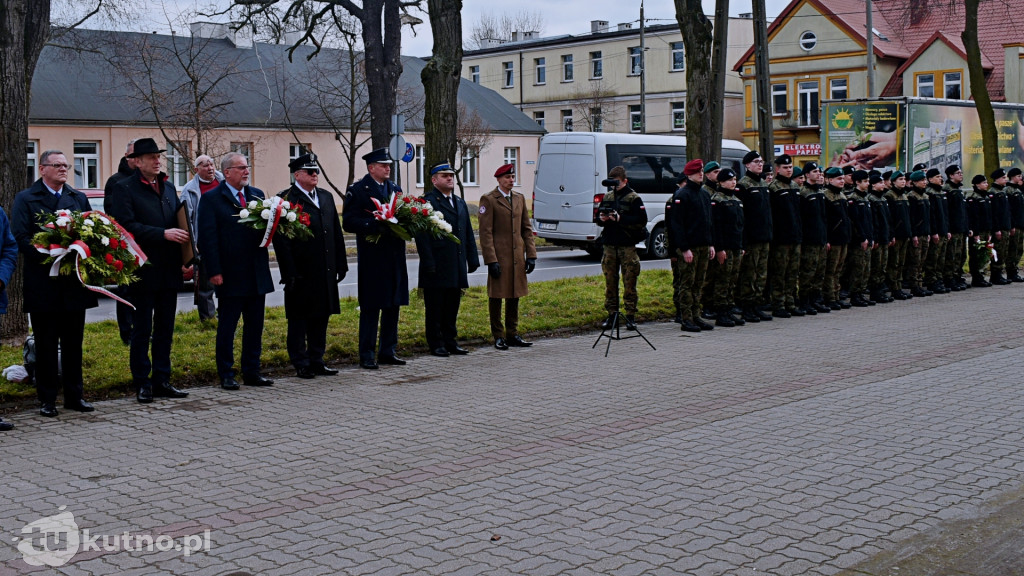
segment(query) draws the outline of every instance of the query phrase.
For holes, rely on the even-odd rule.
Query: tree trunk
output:
[[[721,139],[721,134],[714,134],[711,130],[712,77],[711,68],[712,24],[704,14],[700,0],[674,0],[677,20],[684,41],[686,66],[686,122],[687,156],[689,160],[699,158],[709,161],[713,159],[712,150],[712,140]]]
[[[363,43],[365,52],[364,62],[371,114],[371,142],[374,149],[388,146],[390,139],[391,118],[396,109],[396,97],[398,82],[403,69],[401,58],[401,43],[400,0],[364,0],[361,19]]]
[[[425,145],[425,168],[445,161],[456,162],[458,115],[458,91],[461,77],[462,55],[462,23],[461,18],[462,0],[428,0],[428,10],[433,39],[433,55],[421,73],[421,80],[424,87],[425,104],[424,115]],[[425,178],[425,192],[431,189]]]
[[[50,33],[50,0],[6,0],[0,10],[0,100],[3,104],[0,108],[0,205],[10,208],[17,192],[27,187],[25,150],[28,137],[28,123],[31,81],[37,61]],[[9,298],[7,315],[0,316],[0,340],[3,344],[20,345],[28,334],[28,319],[24,312],[21,279],[21,263],[19,259],[19,266],[6,290]]]
[[[990,174],[999,167],[998,141],[993,108],[987,88],[978,40],[978,14],[979,0],[965,0],[965,27],[961,37],[966,50],[970,84],[972,96],[975,101],[982,135],[984,166],[985,174]]]
[[[725,77],[728,71],[727,53],[728,39],[728,26],[729,0],[717,0],[714,25],[712,57],[713,91],[711,98],[710,133],[722,135],[724,130]],[[721,160],[721,138],[712,138],[711,147],[708,158]]]

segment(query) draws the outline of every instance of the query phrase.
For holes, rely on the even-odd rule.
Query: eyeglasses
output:
[[[317,175],[321,172],[320,171],[319,169],[304,169],[304,170],[307,174],[311,176],[313,175]]]
[[[244,166],[233,166],[226,168],[229,170],[234,169],[238,169],[243,171],[247,171],[250,170],[250,167],[246,165],[242,165]]]
[[[41,166],[48,167],[52,167],[58,169],[58,170],[62,169],[66,170],[69,169],[70,165],[65,163],[48,163],[44,164],[41,164]]]

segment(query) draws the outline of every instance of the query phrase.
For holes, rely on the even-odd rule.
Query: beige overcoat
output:
[[[511,206],[497,188],[481,197],[478,216],[480,245],[484,264],[498,262],[502,272],[499,278],[488,277],[488,295],[492,298],[518,298],[528,295],[528,287],[524,259],[537,257],[532,228],[524,196],[520,193],[513,191],[511,197]]]

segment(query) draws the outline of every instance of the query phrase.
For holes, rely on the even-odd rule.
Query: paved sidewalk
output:
[[[147,407],[128,400],[99,403],[97,413],[47,420],[30,413],[12,415],[18,429],[0,436],[0,532],[0,574],[45,573],[110,575],[529,574],[801,575],[838,573],[949,525],[983,516],[1019,495],[1024,475],[1024,401],[1020,361],[1024,337],[1021,285],[1013,285],[690,335],[669,322],[640,325],[657,350],[636,339],[591,349],[596,335],[540,340],[532,349],[501,351],[481,347],[465,358],[414,357],[406,367],[384,367],[378,372],[345,369],[338,377],[304,381],[282,378],[273,389],[195,389],[186,401],[159,400]],[[107,550],[84,549],[59,569],[28,566],[17,549],[25,524],[59,513],[59,506],[92,535],[144,534],[182,539],[209,531],[209,551],[128,551],[111,540]],[[1024,573],[1020,546],[994,574]]]

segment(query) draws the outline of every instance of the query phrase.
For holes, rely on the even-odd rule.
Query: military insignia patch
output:
[[[482,205],[479,208],[479,214],[484,214],[486,211],[486,207]]]

